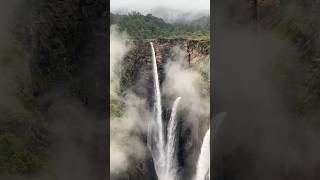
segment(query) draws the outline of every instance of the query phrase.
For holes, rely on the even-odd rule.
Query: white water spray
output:
[[[158,74],[157,65],[154,47],[152,42],[150,42],[152,53],[152,65],[153,69],[154,89],[155,99],[154,106],[155,118],[155,122],[151,121],[149,125],[148,140],[148,145],[150,149],[154,163],[156,172],[159,180],[174,180],[178,179],[177,174],[177,157],[176,150],[177,138],[176,136],[177,122],[176,118],[177,110],[181,97],[178,97],[174,102],[172,107],[171,116],[166,131],[164,131],[164,126],[162,116],[162,111],[161,96],[159,79]],[[202,144],[200,154],[198,158],[195,180],[205,180],[210,179],[210,128],[206,133]]]
[[[166,154],[166,176],[168,180],[172,179],[172,180],[176,179],[177,168],[176,167],[176,139],[177,141],[176,134],[177,125],[176,116],[177,110],[181,97],[178,97],[175,101],[172,108],[171,116],[169,121],[167,130],[168,134],[167,135]]]
[[[210,129],[208,129],[203,140],[200,153],[198,160],[197,167],[196,176],[195,180],[203,180],[210,179]]]
[[[177,123],[176,118],[177,108],[179,104],[181,98],[179,97],[176,99],[173,105],[170,119],[168,123],[167,131],[167,142],[165,143],[165,138],[163,127],[162,111],[161,98],[160,85],[159,80],[156,60],[154,47],[152,42],[150,42],[152,53],[152,61],[153,71],[155,102],[154,106],[155,118],[156,122],[155,123],[151,121],[149,125],[148,140],[148,145],[151,150],[156,172],[159,180],[175,180],[177,176],[176,174],[177,170],[176,165],[176,133]]]
[[[163,171],[165,166],[165,153],[163,129],[161,99],[160,85],[159,80],[157,66],[154,47],[152,42],[150,42],[152,53],[152,61],[153,71],[154,87],[155,93],[154,91],[155,97],[155,102],[154,107],[156,123],[156,127],[153,127],[152,130],[156,132],[152,133],[153,138],[156,144],[156,153],[152,148],[151,151],[153,151],[153,157],[155,165],[156,172],[160,180],[164,173]]]

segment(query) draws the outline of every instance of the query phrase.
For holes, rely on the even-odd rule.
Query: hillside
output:
[[[182,22],[170,23],[165,22],[163,19],[156,17],[151,14],[144,15],[138,12],[131,12],[126,15],[114,14],[110,13],[110,18],[111,24],[118,24],[120,31],[126,31],[132,38],[141,39],[159,38],[182,39],[191,39],[204,40],[208,41],[210,32],[210,16],[204,16],[193,20],[189,23]]]

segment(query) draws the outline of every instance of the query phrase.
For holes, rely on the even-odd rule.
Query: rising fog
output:
[[[174,23],[178,22],[187,23],[191,21],[201,17],[210,15],[210,0],[201,0],[199,1],[187,0],[172,1],[168,0],[162,1],[150,0],[152,1],[144,0],[135,1],[125,0],[118,1],[116,0],[111,0],[110,4],[112,13],[123,14],[128,14],[128,12],[137,11],[145,15],[150,14],[156,17],[162,18],[164,20],[169,23]]]
[[[188,115],[186,120],[184,119],[185,122],[198,124],[201,116],[205,116],[209,117],[210,111],[209,112],[210,103],[209,105],[210,100],[209,93],[204,97],[201,93],[204,83],[200,73],[199,74],[198,67],[192,68],[188,68],[188,62],[186,52],[178,47],[173,47],[172,51],[174,55],[172,59],[165,65],[165,79],[162,85],[162,93],[166,96],[174,98],[178,96],[182,97],[180,107],[186,111]],[[203,62],[209,64],[208,59]],[[204,71],[209,71],[209,68]]]
[[[132,9],[127,8],[111,10],[112,13],[120,14],[124,14],[125,15],[133,11],[137,11],[145,15],[150,14],[154,16],[162,19],[166,22],[171,23],[182,23],[186,24],[191,22],[192,21],[202,17],[209,16],[210,14],[209,9],[201,10],[197,10],[191,11],[175,9],[167,7],[161,6],[146,10]]]
[[[128,0],[111,0],[110,3],[111,10],[122,9],[127,9],[129,8],[133,10],[138,10],[144,12],[145,12],[156,7],[162,6],[163,7],[169,7],[173,9],[188,11],[190,12],[195,11],[202,11],[210,9],[210,0],[196,0],[198,1],[192,0],[175,0],[177,1],[169,0],[164,0],[160,1],[156,0],[138,0],[134,1]]]
[[[122,70],[121,64],[126,54],[130,49],[130,45],[128,42],[128,36],[124,33],[119,32],[116,26],[111,26],[110,37],[110,70],[111,74],[110,85],[111,85],[110,94],[111,101],[116,100],[121,101],[125,104],[124,115],[121,117],[115,117],[111,116],[110,123],[110,166],[111,174],[118,174],[127,170],[132,165],[130,161],[137,161],[145,158],[146,148],[141,140],[140,136],[146,133],[147,123],[151,118],[150,112],[148,111],[145,97],[138,97],[134,92],[127,92],[125,96],[119,95],[120,71]]]

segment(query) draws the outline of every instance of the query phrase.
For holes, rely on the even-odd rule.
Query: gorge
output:
[[[186,95],[191,92],[184,92],[180,95],[175,93],[186,87],[181,86],[177,89],[173,86],[168,86],[168,83],[172,77],[180,77],[179,73],[186,73],[190,78],[183,81],[191,81],[190,85],[196,84],[193,90],[197,97],[195,103],[202,103],[200,100],[204,98],[204,104],[207,104],[209,99],[204,92],[200,92],[198,86],[199,82],[191,82],[196,79],[202,82],[205,87],[209,87],[208,68],[204,65],[209,65],[209,43],[200,41],[175,39],[153,39],[155,40],[128,41],[125,43],[131,47],[131,49],[124,58],[122,64],[123,71],[121,71],[120,86],[123,95],[129,94],[133,92],[140,97],[146,97],[149,111],[153,113],[153,118],[149,120],[147,133],[141,132],[140,136],[143,145],[147,147],[146,154],[151,154],[143,158],[134,160],[129,163],[136,164],[127,169],[125,173],[119,174],[112,174],[111,179],[126,179],[130,178],[157,179],[161,180],[168,179],[191,179],[195,178],[197,167],[197,163],[200,153],[203,139],[209,126],[209,111],[197,113],[189,112],[193,105],[188,103],[193,102]],[[174,71],[169,69],[173,67],[179,68]],[[137,166],[141,167],[139,169],[133,168]],[[209,173],[205,169],[203,173]]]

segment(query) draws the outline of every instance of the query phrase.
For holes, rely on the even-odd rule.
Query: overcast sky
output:
[[[195,10],[197,11],[202,10],[209,10],[210,8],[210,0],[110,0],[111,11],[112,10],[124,9],[131,10],[137,10],[144,11],[144,12],[159,6],[163,7],[167,7],[171,9],[174,9],[186,11]]]

